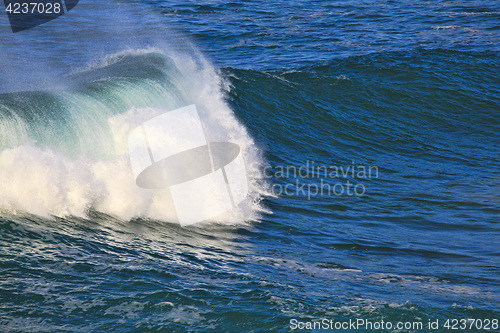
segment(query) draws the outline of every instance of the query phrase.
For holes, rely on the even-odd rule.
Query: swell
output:
[[[329,153],[334,145],[339,156],[389,153],[410,156],[417,155],[433,161],[444,156],[451,162],[466,165],[473,155],[476,161],[488,161],[496,148],[491,142],[499,128],[498,112],[500,105],[498,81],[495,75],[500,68],[500,58],[497,52],[480,53],[443,50],[417,50],[406,52],[388,52],[335,60],[323,65],[310,66],[288,71],[257,71],[226,68],[225,72],[234,88],[229,95],[235,108],[247,109],[252,108],[252,112],[242,114],[246,124],[267,141],[280,143],[269,148],[283,152],[298,149],[305,153],[314,148]],[[280,128],[280,131],[267,131],[264,127]]]

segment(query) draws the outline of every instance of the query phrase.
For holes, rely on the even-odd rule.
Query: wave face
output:
[[[157,50],[139,50],[114,54],[88,68],[65,76],[65,89],[0,94],[0,182],[2,189],[0,196],[0,209],[46,216],[85,216],[89,210],[97,210],[126,220],[135,217],[148,217],[172,221],[172,211],[166,208],[162,197],[156,192],[143,190],[136,185],[130,167],[127,139],[131,130],[159,114],[191,104],[196,104],[205,128],[205,135],[209,141],[232,141],[239,144],[247,157],[249,174],[255,171],[259,162],[256,150],[244,127],[240,125],[223,99],[218,74],[206,64],[202,65],[185,61],[180,69],[174,60]]]
[[[400,52],[386,52],[335,60],[322,64],[290,70],[257,71],[227,68],[225,72],[234,88],[230,93],[233,105],[240,107],[251,105],[254,112],[242,115],[253,130],[266,136],[266,141],[275,143],[267,148],[272,152],[271,156],[281,156],[278,151],[287,149],[297,153],[281,155],[302,159],[306,155],[323,160],[348,161],[353,158],[357,160],[374,160],[379,156],[398,155],[394,162],[401,158],[406,157],[417,160],[429,160],[442,158],[444,162],[454,161],[458,172],[468,165],[474,165],[487,171],[498,159],[492,155],[496,148],[496,132],[498,128],[498,89],[496,73],[499,67],[499,52],[460,52],[448,50],[419,50]],[[264,126],[282,129],[278,131],[265,131]],[[404,165],[407,161],[396,163]]]

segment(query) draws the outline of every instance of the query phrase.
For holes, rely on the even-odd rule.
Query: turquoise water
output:
[[[500,314],[500,196],[500,109],[499,6],[496,1],[412,2],[328,1],[222,2],[175,4],[164,1],[127,1],[105,4],[86,0],[62,18],[18,34],[11,33],[2,17],[0,88],[0,332],[366,332],[495,332]],[[243,148],[251,191],[248,202],[237,214],[186,228],[172,222],[157,196],[137,190],[129,170],[125,136],[132,125],[154,117],[161,110],[170,110],[195,103],[211,137],[237,142]],[[298,323],[322,323],[323,319],[339,323],[362,320],[376,327],[314,329],[298,330]],[[376,328],[379,322],[422,323],[422,327]]]

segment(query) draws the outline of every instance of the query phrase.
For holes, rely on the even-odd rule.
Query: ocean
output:
[[[500,332],[500,4],[494,0],[420,1],[314,0],[172,2],[163,0],[80,1],[68,14],[29,30],[13,33],[3,7],[0,18],[0,332]],[[243,203],[201,223],[180,225],[163,191],[138,187],[131,170],[133,162],[127,139],[132,129],[166,112],[195,104],[209,142],[232,142],[240,148],[248,187]],[[187,202],[209,200],[214,190],[204,186],[199,192],[182,196]],[[177,149],[183,143],[168,142]]]

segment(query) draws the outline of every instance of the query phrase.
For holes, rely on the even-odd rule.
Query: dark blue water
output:
[[[323,331],[318,328],[298,330],[296,323],[367,321],[376,326],[323,330],[335,332],[498,332],[500,315],[500,105],[499,4],[495,1],[311,1],[175,3],[164,1],[127,1],[105,4],[84,0],[70,14],[39,27],[13,35],[2,17],[0,88],[0,332],[258,332]],[[127,155],[120,143],[128,120],[141,119],[158,107],[172,109],[193,103],[207,110],[206,120],[215,136],[224,133],[244,146],[253,202],[236,217],[182,228],[161,214],[157,207],[128,186]],[[394,327],[376,328],[381,321],[393,323]],[[397,330],[396,323],[418,325]]]

